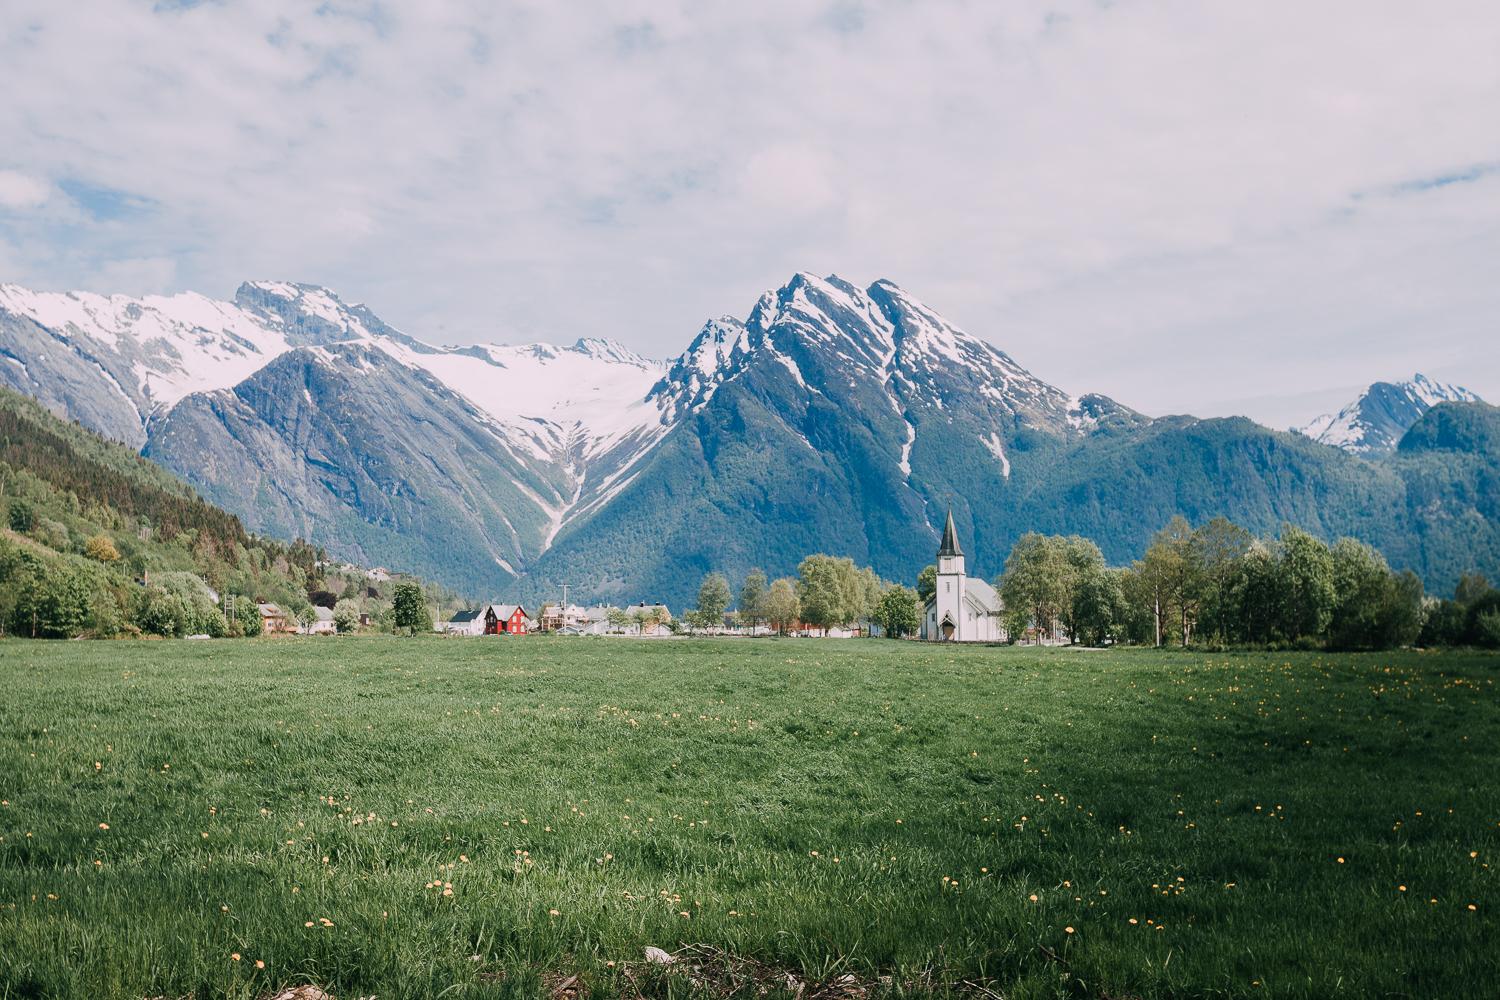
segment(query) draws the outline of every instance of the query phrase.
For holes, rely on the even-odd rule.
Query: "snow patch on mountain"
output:
[[[1010,462],[1004,450],[1003,443],[997,433],[992,432],[980,440],[1000,464],[1003,477],[1009,478],[1011,470]]]

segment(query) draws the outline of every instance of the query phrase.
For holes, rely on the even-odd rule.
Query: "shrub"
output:
[[[90,558],[103,563],[112,563],[120,560],[120,554],[111,538],[103,533],[89,538],[85,544],[84,553]]]

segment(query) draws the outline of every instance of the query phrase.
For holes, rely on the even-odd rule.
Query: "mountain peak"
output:
[[[1419,372],[1409,379],[1397,382],[1376,381],[1337,413],[1323,414],[1297,431],[1315,440],[1358,454],[1383,454],[1394,449],[1405,433],[1434,405],[1444,402],[1471,402],[1482,401],[1478,395],[1463,387],[1437,381]]]
[[[575,352],[595,359],[646,367],[655,363],[617,341],[608,338],[582,337],[575,342],[570,349]]]

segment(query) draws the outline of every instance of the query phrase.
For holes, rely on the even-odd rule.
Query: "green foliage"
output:
[[[433,621],[420,585],[411,581],[402,581],[397,584],[394,590],[392,606],[392,624],[395,629],[412,635],[433,631]]]
[[[1046,637],[1061,629],[1074,641],[1104,642],[1116,633],[1124,600],[1120,578],[1107,569],[1102,553],[1092,541],[1076,536],[1065,537],[1024,534],[1012,550],[997,586],[1007,610],[1007,629],[1015,637],[1033,627]]]
[[[899,585],[893,585],[884,591],[878,601],[872,618],[887,637],[898,638],[916,634],[920,627],[920,608],[916,591]]]
[[[767,584],[766,574],[760,568],[753,568],[746,574],[739,596],[738,612],[741,623],[753,629],[766,620]]]
[[[1408,645],[1416,640],[1422,623],[1422,587],[1413,573],[1392,574],[1384,558],[1370,546],[1352,539],[1340,539],[1331,549],[1334,592],[1336,596],[1328,628],[1328,640],[1333,647],[1347,649],[1377,649]]]
[[[702,620],[700,626],[705,628],[722,625],[723,617],[730,600],[730,588],[727,580],[721,573],[711,572],[705,576],[699,588],[697,608]]]
[[[10,501],[8,520],[11,530],[20,533],[31,533],[35,524],[35,510],[30,502],[21,498],[17,498]]]
[[[1302,530],[1286,525],[1281,539],[1261,541],[1225,519],[1214,518],[1195,530],[1179,515],[1155,536],[1143,557],[1127,571],[1106,569],[1098,549],[1085,539],[1030,534],[1022,537],[1008,558],[1006,572],[999,582],[1012,637],[1035,625],[1046,635],[1057,625],[1075,641],[1189,645],[1207,639],[1220,643],[1329,645],[1347,649],[1380,649],[1404,646],[1417,641],[1447,643],[1462,635],[1475,642],[1474,612],[1452,602],[1426,614],[1421,580],[1409,571],[1394,573],[1373,546],[1343,538],[1331,548]],[[1463,588],[1467,595],[1479,591],[1473,580]]]
[[[126,449],[56,418],[31,400],[0,388],[0,508],[7,512],[9,551],[27,554],[26,566],[0,567],[0,624],[13,634],[61,637],[140,631],[162,634],[258,634],[261,626],[251,598],[275,601],[295,607],[320,573],[321,550],[302,542],[283,544],[248,535],[234,517],[209,505],[166,471]],[[229,623],[208,594],[204,584],[240,595],[236,623]],[[336,587],[345,588],[345,578],[333,576]]]
[[[1500,648],[1500,610],[1484,610],[1474,616],[1474,624],[1471,630],[1471,634],[1475,645],[1488,649]]]
[[[335,629],[338,634],[353,634],[359,627],[359,610],[357,605],[354,601],[346,599],[338,601],[334,608],[334,615],[333,620]]]
[[[1461,575],[1455,588],[1454,601],[1465,609],[1490,593],[1493,589],[1485,576],[1474,572],[1467,572]]]
[[[1465,606],[1453,600],[1441,600],[1433,604],[1427,611],[1418,640],[1419,644],[1425,647],[1461,645],[1465,641],[1467,630],[1467,614]]]
[[[936,592],[936,565],[929,564],[920,571],[917,578],[916,591],[920,604],[924,605],[934,597]]]
[[[1327,631],[1336,599],[1333,561],[1328,546],[1302,529],[1287,525],[1283,529],[1280,539],[1281,557],[1280,561],[1281,585],[1284,602],[1283,634],[1290,639],[1321,636]]]
[[[869,617],[879,594],[879,581],[871,571],[859,569],[850,558],[817,554],[805,557],[799,565],[796,588],[801,620],[809,625],[826,631],[833,627],[844,626]]]
[[[793,578],[783,577],[772,582],[767,594],[766,611],[768,621],[778,633],[783,634],[801,617],[801,607],[797,589],[797,582]]]

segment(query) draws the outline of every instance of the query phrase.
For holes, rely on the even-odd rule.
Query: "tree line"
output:
[[[739,588],[737,606],[731,616],[728,611],[732,596],[728,579],[718,571],[707,574],[700,585],[696,606],[682,617],[690,630],[708,630],[722,627],[728,620],[753,630],[766,625],[781,636],[798,627],[827,632],[832,629],[874,624],[887,636],[898,637],[914,635],[920,624],[917,594],[912,589],[882,579],[870,568],[857,566],[851,558],[816,553],[802,559],[795,575],[769,581],[763,569],[750,569]]]
[[[1015,545],[996,584],[1004,602],[1007,630],[1013,638],[1050,638],[1090,644],[1312,646],[1345,649],[1385,649],[1418,643],[1500,645],[1500,598],[1479,577],[1466,578],[1455,601],[1427,600],[1420,579],[1409,570],[1394,572],[1379,551],[1353,538],[1340,538],[1330,545],[1294,526],[1285,526],[1277,537],[1262,538],[1220,516],[1195,528],[1178,515],[1156,534],[1143,556],[1128,567],[1109,567],[1095,543],[1077,536],[1024,535]]]

